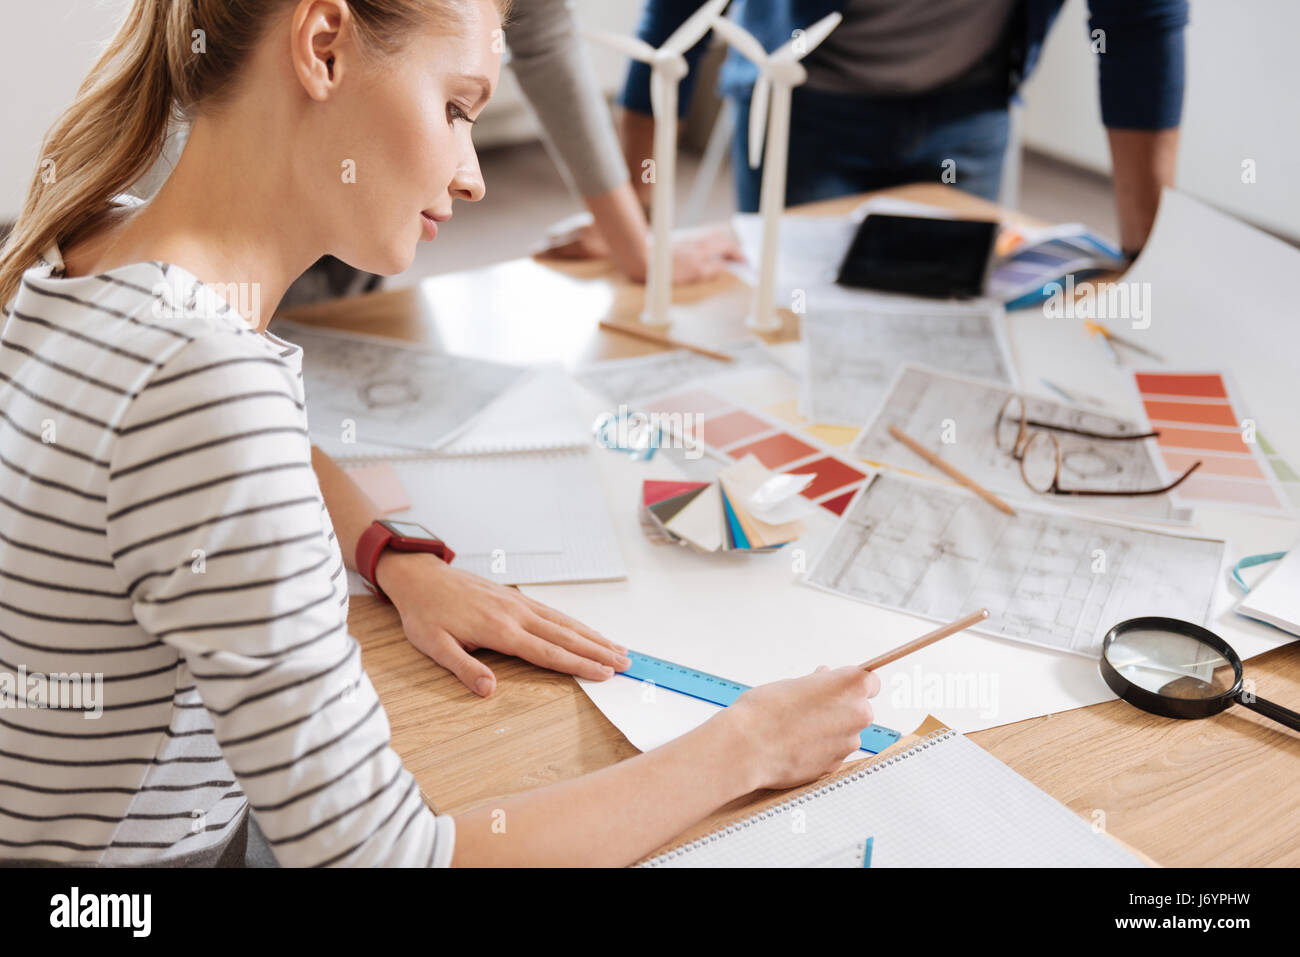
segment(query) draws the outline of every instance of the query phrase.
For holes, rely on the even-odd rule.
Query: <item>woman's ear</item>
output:
[[[352,51],[351,38],[352,14],[346,0],[301,0],[295,9],[291,21],[291,49],[294,71],[308,96],[317,101],[326,101],[337,87],[344,71],[345,53]]]

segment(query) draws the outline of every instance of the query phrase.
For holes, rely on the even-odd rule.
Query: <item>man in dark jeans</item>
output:
[[[734,0],[732,15],[770,51],[830,12],[841,11],[844,22],[804,60],[809,81],[794,91],[786,201],[791,205],[917,181],[944,181],[990,199],[996,198],[1008,136],[1008,105],[1036,64],[1047,32],[1065,0]],[[1173,183],[1184,82],[1184,30],[1188,14],[1188,0],[1090,0],[1090,20],[1083,38],[1099,56],[1102,117],[1108,129],[1123,248],[1134,256],[1150,232],[1162,187]],[[737,121],[734,154],[739,209],[757,210],[761,170],[749,170],[747,155],[748,106],[757,68],[733,49],[721,70],[721,92],[735,102]],[[650,153],[653,133],[646,66],[633,63],[622,94],[624,150],[633,169]],[[647,0],[637,35],[656,47],[699,5],[700,0]],[[683,81],[680,103],[684,114],[690,101],[694,72]],[[703,42],[688,55],[694,64],[704,49]]]

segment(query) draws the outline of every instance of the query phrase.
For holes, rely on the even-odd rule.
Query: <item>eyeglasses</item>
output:
[[[1134,496],[1162,494],[1173,490],[1186,480],[1202,463],[1198,460],[1173,482],[1160,488],[1136,490],[1086,489],[1062,488],[1060,482],[1062,451],[1055,432],[1073,435],[1096,441],[1133,441],[1156,437],[1160,433],[1152,432],[1117,435],[1100,433],[1084,429],[1039,422],[1027,418],[1025,403],[1021,397],[1013,395],[1006,400],[997,417],[994,428],[997,447],[1017,460],[1025,483],[1034,491],[1043,494],[1110,496]]]

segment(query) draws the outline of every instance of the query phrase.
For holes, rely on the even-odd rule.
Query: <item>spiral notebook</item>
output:
[[[829,781],[643,862],[641,867],[825,867],[828,861],[862,861],[852,853],[871,837],[871,867],[1142,867],[1143,861],[959,733],[941,726],[895,752],[886,752]]]

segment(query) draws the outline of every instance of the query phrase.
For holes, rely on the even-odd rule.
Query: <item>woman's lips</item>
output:
[[[427,213],[422,212],[421,216],[425,237],[430,241],[436,238],[438,230],[437,221]]]

